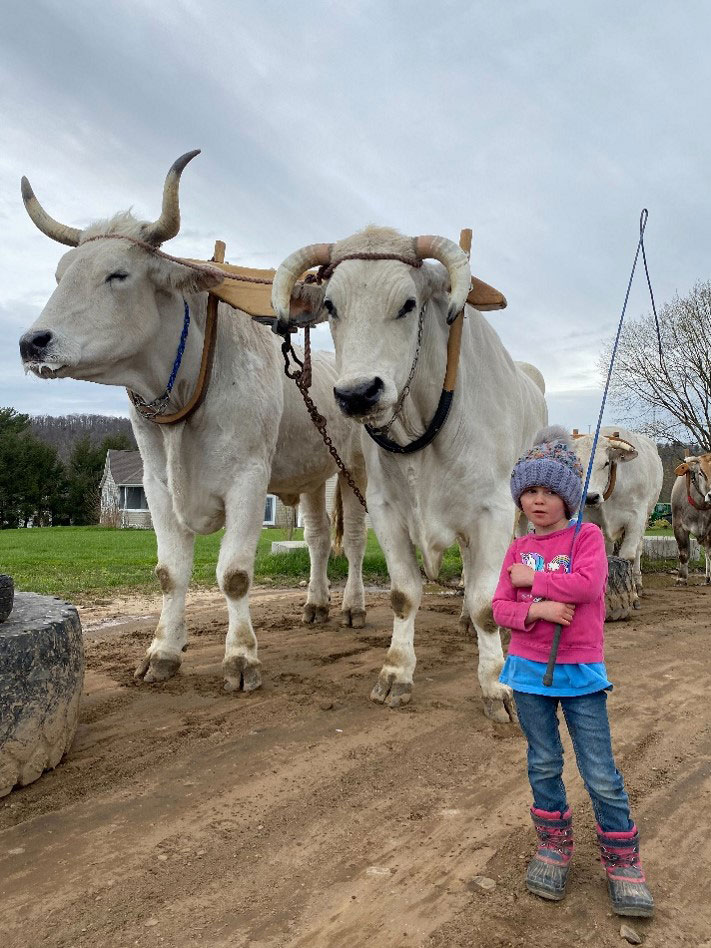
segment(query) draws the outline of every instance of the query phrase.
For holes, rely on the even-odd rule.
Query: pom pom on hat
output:
[[[534,436],[534,444],[530,451],[519,459],[514,468],[511,477],[511,492],[516,505],[520,508],[520,496],[528,487],[545,486],[552,490],[560,496],[565,504],[569,515],[578,510],[582,492],[582,467],[574,450],[571,436],[562,426],[552,425],[542,429]]]

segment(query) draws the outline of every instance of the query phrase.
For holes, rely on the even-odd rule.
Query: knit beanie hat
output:
[[[582,491],[582,466],[573,448],[571,437],[562,426],[549,426],[537,432],[532,449],[517,461],[512,473],[510,486],[512,496],[517,506],[521,508],[520,497],[525,489],[535,486],[545,486],[560,496],[564,503],[569,517],[579,509]]]

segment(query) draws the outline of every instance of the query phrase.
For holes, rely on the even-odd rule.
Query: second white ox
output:
[[[131,420],[144,465],[144,485],[157,536],[158,562],[156,570],[163,592],[163,609],[151,644],[136,674],[148,681],[165,680],[177,672],[188,642],[184,602],[192,570],[194,537],[224,528],[216,574],[227,602],[229,621],[223,666],[227,690],[252,690],[261,684],[257,644],[249,612],[248,597],[267,490],[301,503],[312,568],[304,620],[322,622],[328,615],[329,592],[326,569],[330,546],[329,520],[325,504],[325,482],[336,469],[293,384],[285,376],[277,337],[245,316],[220,303],[212,377],[205,401],[189,419],[172,426],[156,424],[131,409]],[[24,178],[23,195],[28,212],[40,231],[74,248],[63,256],[57,270],[58,285],[37,321],[19,342],[23,364],[42,378],[68,377],[127,387],[148,402],[167,387],[187,309],[192,314],[183,357],[167,408],[173,412],[188,402],[198,376],[205,329],[207,292],[216,277],[161,258],[150,251],[179,232],[178,183],[183,168],[197,152],[182,155],[169,171],[165,184],[162,215],[155,223],[139,222],[126,213],[81,231],[61,225],[44,213]],[[345,623],[362,627],[365,614],[361,567],[365,546],[364,512],[349,487],[343,484],[344,548],[350,566],[342,607]],[[330,433],[359,480],[364,474],[357,427],[344,420],[332,404],[331,390],[335,380],[333,356],[318,353],[314,359],[313,397],[328,419]]]
[[[492,618],[491,600],[508,543],[512,538],[515,509],[508,489],[512,467],[546,419],[542,377],[533,367],[514,364],[495,332],[478,311],[467,307],[463,331],[458,383],[447,422],[433,442],[420,451],[405,455],[387,452],[363,433],[369,512],[389,569],[394,622],[392,639],[384,665],[372,693],[373,700],[395,707],[410,700],[415,666],[414,627],[423,587],[414,547],[420,548],[428,577],[437,577],[444,551],[457,539],[461,547],[465,579],[465,607],[477,632],[479,651],[478,675],[487,715],[503,722],[513,716],[510,691],[498,681],[503,658],[499,632]],[[448,320],[462,310],[471,284],[468,257],[454,242],[438,237],[407,238],[388,228],[371,228],[333,245],[313,245],[293,253],[278,269],[273,288],[273,307],[284,319],[288,319],[290,292],[298,275],[310,265],[330,263],[332,274],[323,291],[322,315],[328,317],[336,350],[338,381],[333,393],[344,415],[370,425],[386,426],[395,411],[397,418],[388,431],[391,438],[404,445],[426,429],[436,409],[446,368]],[[419,265],[423,258],[437,258],[444,266]]]
[[[649,517],[658,499],[663,479],[663,469],[656,445],[646,436],[618,426],[602,426],[590,479],[585,510],[585,519],[597,524],[603,532],[608,555],[612,555],[616,542],[621,542],[618,555],[632,563],[633,573],[638,592],[642,589],[640,560],[644,535]],[[594,438],[592,434],[576,436],[574,446],[585,472],[588,466]]]

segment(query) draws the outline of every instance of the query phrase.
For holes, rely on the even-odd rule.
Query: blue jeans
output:
[[[563,765],[563,748],[560,737],[557,707],[560,702],[573,746],[578,768],[590,797],[598,825],[606,832],[624,832],[632,828],[628,799],[622,776],[616,768],[612,753],[610,731],[606,708],[607,692],[603,690],[586,695],[570,697],[553,697],[514,691],[514,695],[520,724],[528,743],[528,771],[535,807],[547,811],[565,811],[568,805],[562,777]]]

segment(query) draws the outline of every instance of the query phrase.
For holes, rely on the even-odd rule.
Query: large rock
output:
[[[11,617],[0,626],[0,798],[8,793],[17,785],[24,786],[39,778],[44,771],[56,767],[72,743],[79,717],[79,705],[84,675],[84,656],[81,626],[76,608],[60,600],[31,593],[17,592]]]

